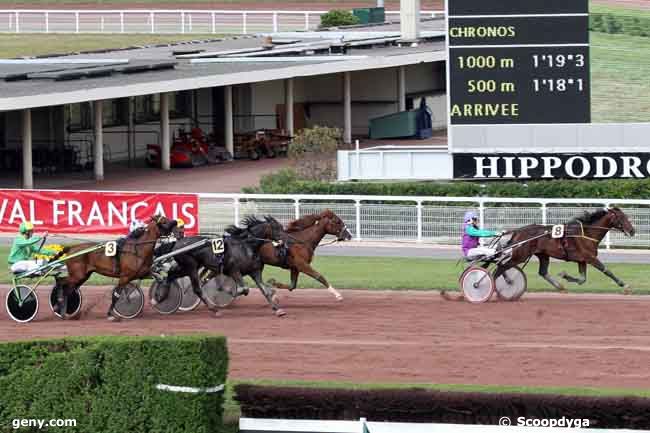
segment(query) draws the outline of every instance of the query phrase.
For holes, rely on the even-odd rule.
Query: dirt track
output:
[[[275,318],[257,292],[239,300],[216,319],[205,308],[165,318],[146,308],[142,317],[129,321],[110,323],[104,317],[109,296],[106,288],[85,288],[86,313],[81,320],[64,322],[54,317],[42,297],[39,317],[30,324],[17,324],[10,320],[3,307],[0,316],[0,340],[101,334],[128,335],[213,332],[228,335],[231,357],[230,377],[367,382],[447,383],[510,385],[650,388],[650,297],[546,295],[525,295],[523,302],[474,305],[444,301],[434,292],[390,292],[344,291],[345,300],[338,304],[329,293],[321,290],[303,290],[281,294],[288,317]],[[6,287],[1,290],[3,301]]]

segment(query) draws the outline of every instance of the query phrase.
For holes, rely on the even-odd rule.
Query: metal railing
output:
[[[227,34],[245,34],[263,32],[310,30],[316,29],[320,23],[320,16],[328,11],[217,10],[152,10],[132,9],[124,10],[24,9],[2,9],[0,13],[0,33],[182,33]],[[444,17],[444,11],[421,11],[422,17]],[[386,11],[387,16],[399,17],[400,11]]]
[[[591,211],[607,206],[621,206],[636,229],[636,237],[628,238],[621,233],[612,230],[603,241],[603,247],[641,247],[650,248],[650,200],[596,199],[560,199],[449,197],[404,197],[382,196],[225,194],[199,194],[199,218],[201,232],[222,232],[227,225],[238,223],[246,215],[272,215],[284,224],[305,215],[330,209],[342,218],[357,241],[387,241],[422,242],[455,245],[459,243],[462,234],[464,213],[470,209],[477,212],[483,225],[487,228],[497,230],[510,230],[530,224],[561,224],[585,211]]]

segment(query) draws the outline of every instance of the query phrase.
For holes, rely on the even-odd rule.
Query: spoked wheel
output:
[[[472,303],[482,303],[488,301],[492,295],[495,289],[494,279],[493,279],[491,274],[485,269],[481,267],[470,267],[464,271],[460,279],[460,288],[464,294],[465,299]]]
[[[520,268],[515,266],[507,270],[495,280],[496,291],[499,298],[506,301],[516,301],[524,294],[527,289],[527,278],[524,272]]]
[[[232,278],[223,274],[218,274],[206,282],[202,287],[202,291],[208,302],[219,307],[224,308],[230,305],[235,300],[237,288],[235,280]]]
[[[137,317],[142,312],[144,305],[144,295],[139,286],[129,283],[124,288],[115,287],[112,292],[117,295],[119,299],[115,302],[114,311],[118,317],[125,319],[131,319]]]
[[[201,302],[200,298],[194,293],[192,286],[191,281],[189,277],[183,277],[176,280],[180,288],[182,295],[182,299],[181,304],[179,308],[180,311],[193,311],[198,307]]]
[[[75,290],[68,296],[67,301],[66,316],[72,318],[76,317],[80,313],[82,304],[82,297],[81,292],[79,288],[75,288]],[[55,311],[54,307],[57,305],[57,287],[55,286],[52,290],[50,294],[49,300],[49,304],[50,308],[55,315],[60,318],[63,318],[61,314]]]
[[[27,323],[34,319],[38,311],[39,306],[38,299],[35,292],[31,287],[24,285],[18,285],[8,292],[6,296],[6,309],[10,317],[15,321],[21,323]]]
[[[149,290],[149,300],[152,308],[161,314],[167,315],[175,313],[181,305],[183,295],[181,289],[176,281],[169,283],[167,281],[159,282],[155,280],[154,281]],[[164,300],[160,301],[163,296]]]

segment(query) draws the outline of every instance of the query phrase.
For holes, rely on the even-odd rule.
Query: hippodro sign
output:
[[[130,221],[134,219],[145,220],[155,214],[160,214],[172,219],[181,218],[185,223],[185,231],[189,234],[198,234],[198,196],[194,194],[175,194],[81,191],[14,190],[4,188],[0,193],[0,232],[15,232],[22,221],[31,221],[37,231],[47,231],[55,233],[94,234],[110,235],[126,233]]]

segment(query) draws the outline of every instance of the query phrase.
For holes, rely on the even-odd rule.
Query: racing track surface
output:
[[[45,288],[41,293],[41,307],[38,318],[30,324],[17,324],[9,319],[3,305],[0,315],[0,340],[79,335],[152,335],[203,332],[221,333],[227,336],[231,355],[230,376],[236,378],[255,378],[367,382],[432,383],[650,388],[650,297],[611,295],[578,295],[526,294],[522,301],[514,303],[492,302],[480,305],[445,301],[435,292],[380,292],[343,290],[345,301],[338,303],[324,290],[301,290],[281,293],[282,303],[288,314],[285,318],[273,317],[258,290],[239,300],[216,319],[203,307],[193,312],[164,317],[145,307],[144,314],[135,320],[110,323],[104,317],[109,297],[108,288],[85,288],[84,316],[79,320],[65,322],[54,317],[45,303]],[[5,285],[1,290],[3,302],[7,289]]]

